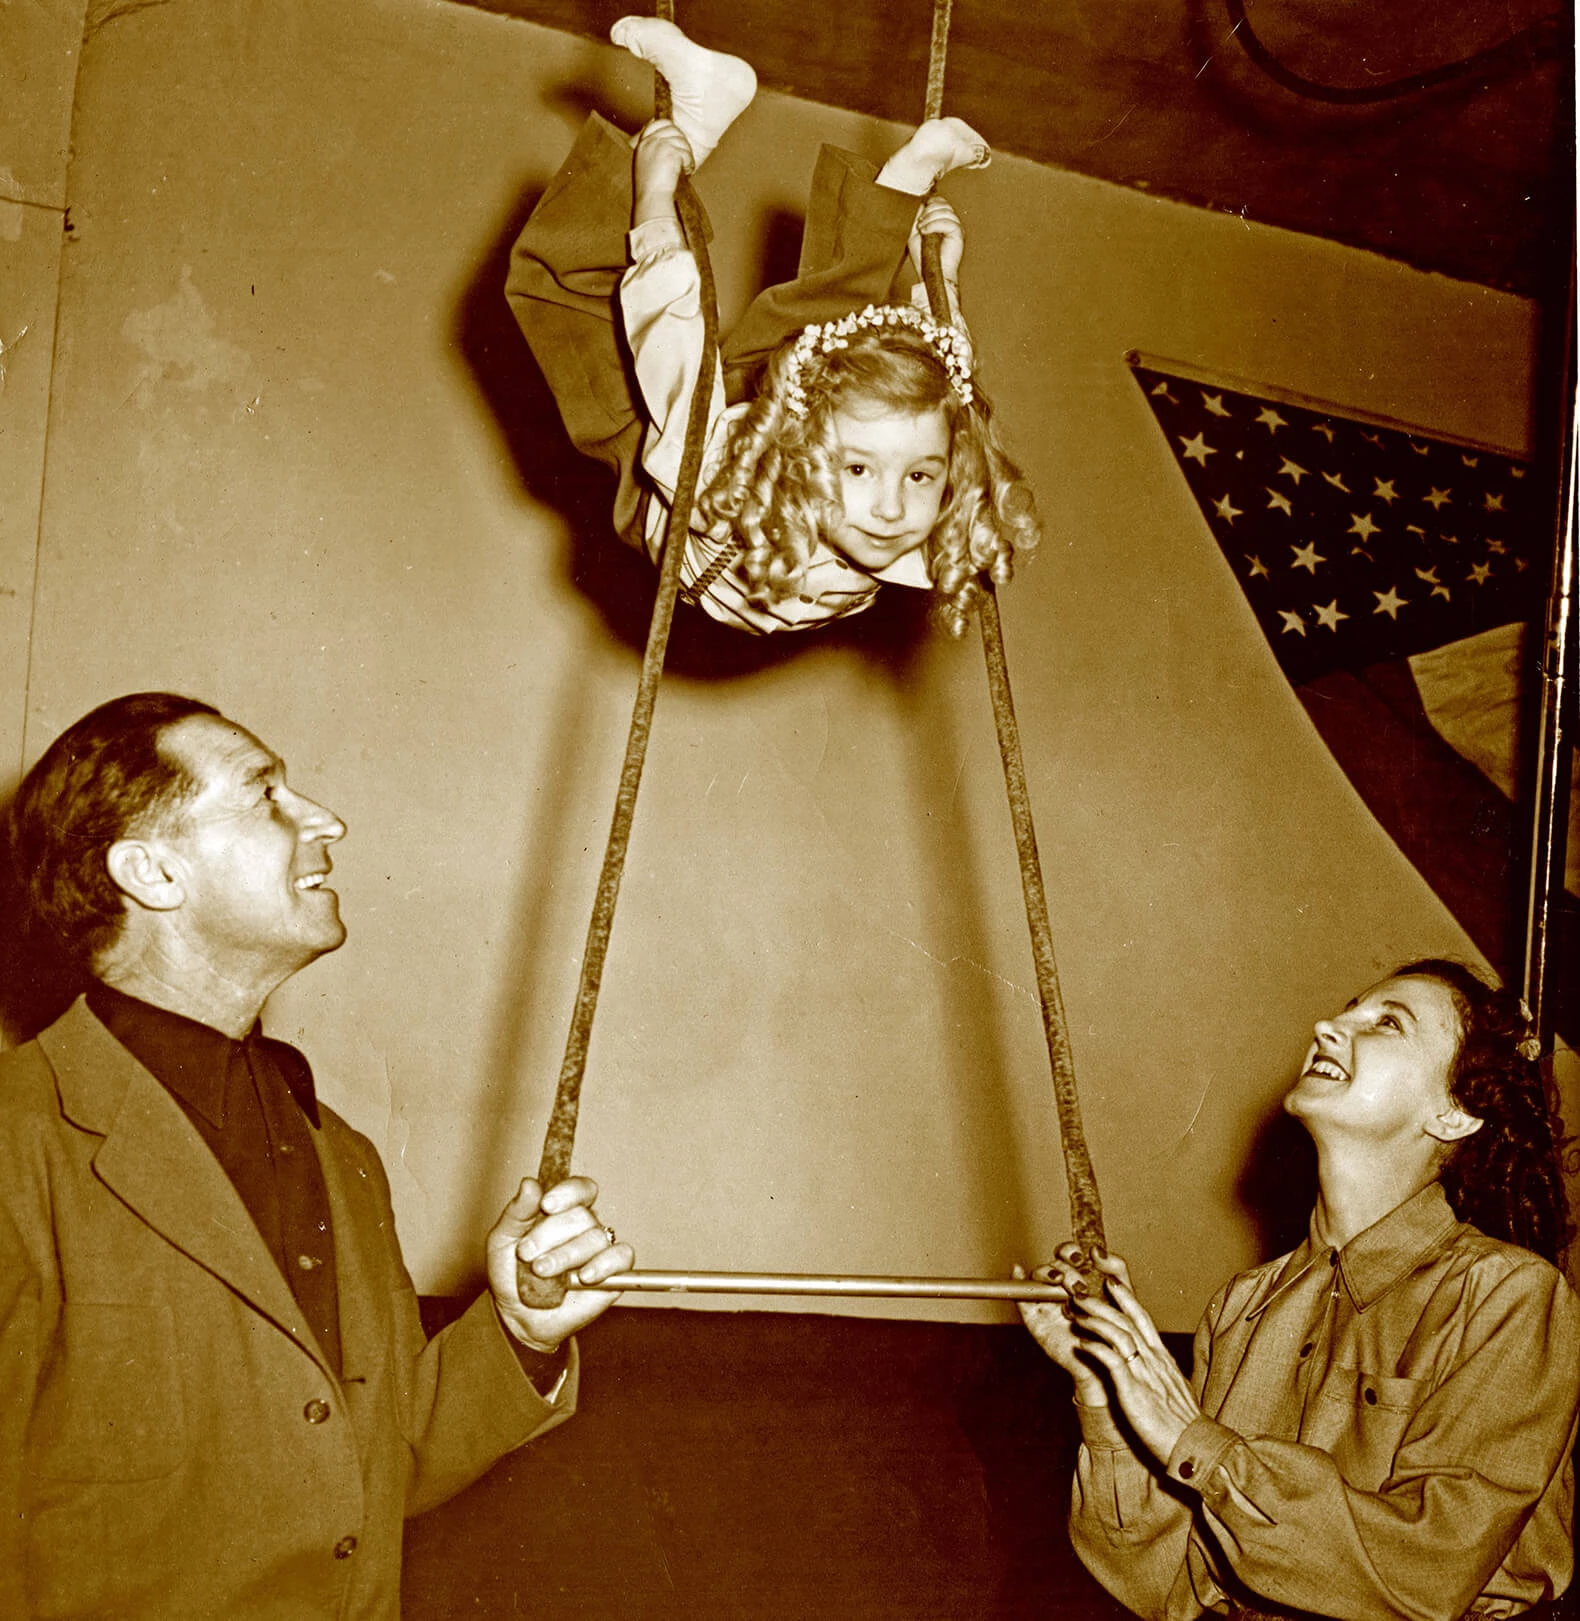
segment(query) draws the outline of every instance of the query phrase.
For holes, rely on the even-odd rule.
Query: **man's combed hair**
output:
[[[1528,1016],[1518,997],[1491,985],[1463,964],[1443,959],[1426,959],[1401,967],[1395,975],[1434,979],[1451,993],[1460,1022],[1460,1041],[1449,1079],[1450,1095],[1460,1108],[1483,1122],[1482,1128],[1454,1144],[1439,1177],[1458,1217],[1491,1236],[1525,1247],[1558,1265],[1574,1234],[1564,1186],[1562,1155],[1565,1145],[1555,1092],[1538,1061],[1525,1053],[1535,1048]]]
[[[796,594],[817,544],[841,521],[841,449],[833,415],[849,405],[877,406],[911,416],[943,407],[950,436],[950,455],[939,519],[923,549],[942,621],[952,635],[962,634],[981,594],[980,574],[1003,586],[1011,577],[1015,557],[1036,547],[1040,531],[1030,487],[1000,442],[979,388],[972,406],[962,404],[941,361],[922,335],[902,326],[853,332],[843,348],[813,355],[800,366],[797,380],[808,407],[803,416],[788,409],[794,335],[781,344],[769,361],[761,390],[731,429],[723,459],[698,504],[710,528],[733,530],[744,547],[743,570],[758,600],[771,603]]]
[[[119,697],[95,709],[58,736],[23,781],[11,808],[8,827],[10,854],[34,918],[54,934],[64,951],[80,967],[90,969],[117,940],[124,915],[124,900],[107,869],[108,850],[119,839],[150,831],[178,812],[202,787],[179,762],[162,751],[158,742],[164,729],[191,716],[219,714],[212,706],[183,696],[155,691]]]

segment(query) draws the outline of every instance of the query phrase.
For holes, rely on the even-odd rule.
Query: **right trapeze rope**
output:
[[[1088,1253],[1106,1247],[1097,1182],[1083,1130],[1073,1062],[1067,1030],[1017,721],[1015,716],[995,587],[990,575],[981,576],[980,620],[991,700],[1016,842],[1046,1043],[1048,1049],[1070,1201],[1073,1235]],[[952,0],[934,0],[925,117],[930,120],[941,117]],[[946,324],[951,320],[940,260],[940,237],[929,234],[922,238],[923,276],[934,320]]]

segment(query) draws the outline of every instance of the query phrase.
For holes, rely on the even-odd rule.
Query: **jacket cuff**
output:
[[[552,1353],[543,1353],[531,1349],[510,1336],[511,1347],[523,1372],[537,1393],[547,1402],[554,1403],[562,1390],[569,1371],[573,1343],[570,1338],[563,1342]]]
[[[553,1405],[563,1390],[574,1359],[574,1336],[568,1337],[551,1352],[538,1351],[522,1343],[511,1332],[491,1295],[486,1295],[493,1305],[495,1319],[500,1333],[513,1354],[518,1366],[535,1393],[543,1400]]]

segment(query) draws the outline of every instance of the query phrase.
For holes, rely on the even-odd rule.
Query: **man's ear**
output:
[[[131,900],[147,910],[170,911],[180,906],[185,897],[184,887],[177,869],[157,843],[141,839],[125,838],[112,843],[106,855],[106,866],[112,881]]]
[[[1449,1144],[1471,1136],[1483,1126],[1483,1120],[1470,1115],[1452,1102],[1447,1109],[1429,1119],[1424,1128],[1427,1134],[1442,1143]]]

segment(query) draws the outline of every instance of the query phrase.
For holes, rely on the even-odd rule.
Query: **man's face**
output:
[[[172,829],[160,836],[183,886],[178,922],[187,939],[217,973],[238,983],[282,979],[345,941],[336,892],[326,886],[331,866],[328,846],[345,835],[345,825],[331,812],[288,787],[284,763],[246,730],[220,717],[202,715],[184,719],[163,731],[159,746],[180,761],[202,787]]]

